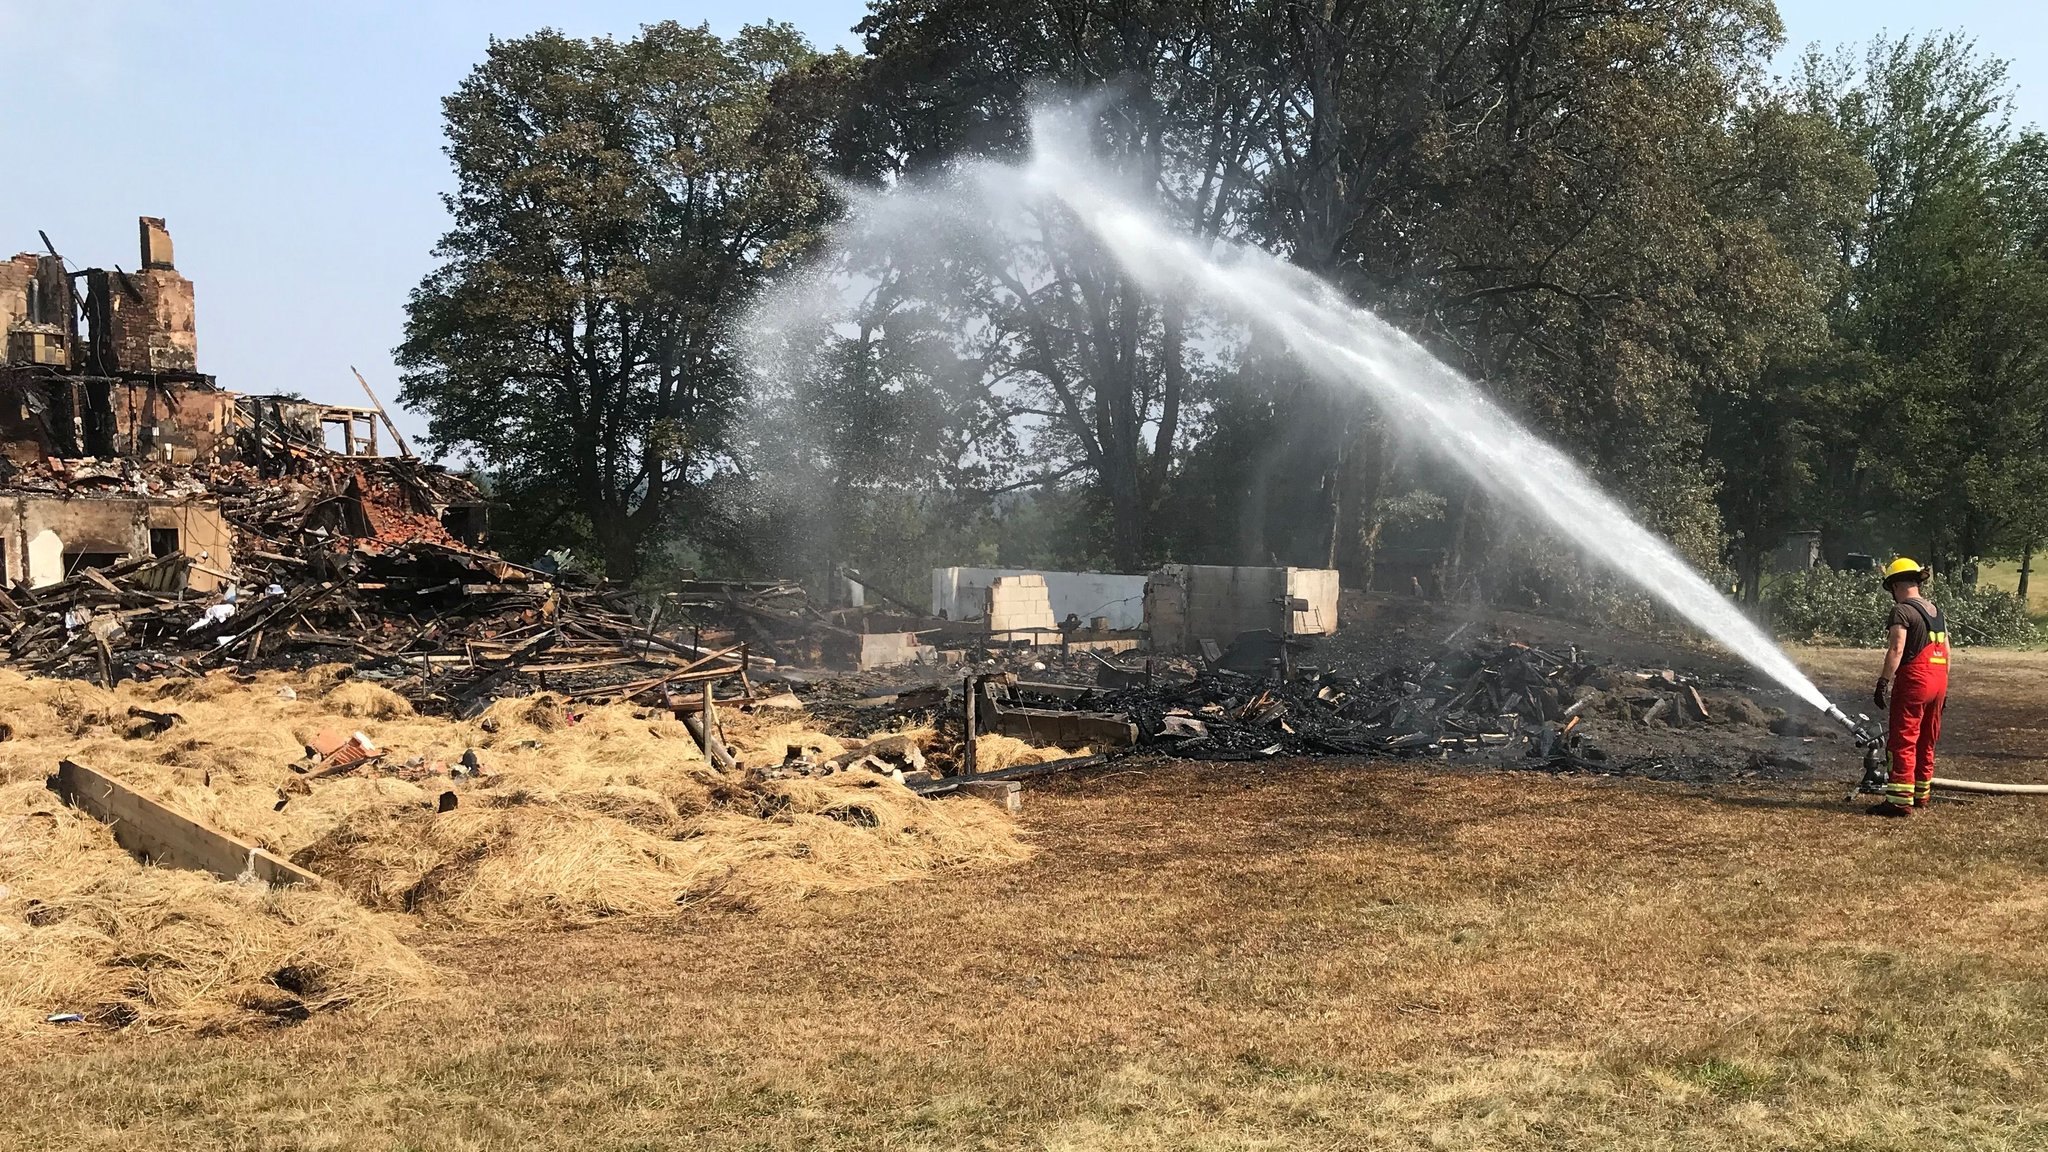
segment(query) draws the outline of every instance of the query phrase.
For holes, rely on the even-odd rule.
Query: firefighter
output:
[[[1885,569],[1883,583],[1895,602],[1887,623],[1888,645],[1882,672],[1872,696],[1877,708],[1888,709],[1887,749],[1890,770],[1883,800],[1869,810],[1877,816],[1902,817],[1929,806],[1934,769],[1935,752],[1948,686],[1950,651],[1943,612],[1922,595],[1922,586],[1932,575],[1912,559],[1898,558]]]

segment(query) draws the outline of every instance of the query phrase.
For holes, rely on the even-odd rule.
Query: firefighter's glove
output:
[[[1890,697],[1890,680],[1881,677],[1876,683],[1872,698],[1876,707],[1881,710],[1888,709]]]

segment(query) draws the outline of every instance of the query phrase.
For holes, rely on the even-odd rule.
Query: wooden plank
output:
[[[1018,697],[1037,697],[1068,701],[1078,700],[1097,692],[1095,687],[1044,682],[1033,682],[1020,680],[1011,686],[1012,694]]]
[[[401,434],[392,421],[381,401],[361,373],[351,366],[351,371],[375,407],[376,412],[392,435],[403,456],[410,457],[414,455]],[[375,428],[372,424],[372,435],[374,444]]]
[[[723,742],[720,723],[718,719],[712,681],[707,679],[701,684],[701,698],[698,718],[703,727],[703,744],[706,752],[717,766],[728,771],[736,768],[736,762]]]
[[[971,674],[966,678],[963,696],[963,726],[964,736],[961,775],[972,778],[978,774],[977,741],[980,734],[977,711],[977,697],[981,691],[981,678]]]
[[[503,662],[485,675],[454,694],[455,713],[459,719],[470,719],[484,711],[490,704],[490,691],[517,672],[519,665],[546,651],[561,638],[561,632],[557,629],[542,633],[523,645]]]
[[[722,679],[734,674],[735,669],[728,666],[709,668],[703,666],[734,652],[744,652],[744,644],[698,659],[661,676],[628,684],[587,689],[564,694],[569,698],[617,696],[622,699],[627,699],[658,688],[665,690],[668,685]],[[744,682],[744,662],[738,670]],[[677,714],[681,715],[683,708],[676,708]]]
[[[61,761],[57,775],[49,779],[49,787],[71,805],[112,827],[116,842],[135,855],[158,866],[205,870],[223,879],[235,880],[247,873],[272,885],[319,884],[319,877],[265,851],[192,820],[98,772],[69,760]]]
[[[1012,780],[1073,770],[1101,766],[1110,762],[1110,755],[1097,754],[1084,757],[1076,757],[1028,765],[1020,765],[971,777],[960,776],[941,778],[907,779],[906,784],[912,791],[924,796],[935,796],[956,792],[969,784],[984,781]]]

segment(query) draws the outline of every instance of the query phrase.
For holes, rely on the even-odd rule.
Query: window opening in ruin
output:
[[[355,457],[378,456],[376,428],[373,416],[344,409],[330,409],[321,419],[323,445],[329,452],[339,455]]]
[[[74,575],[84,569],[104,569],[113,567],[121,561],[123,555],[113,552],[64,552],[63,557],[66,576]]]
[[[486,528],[486,510],[483,504],[458,504],[448,506],[440,516],[441,524],[459,541],[474,545],[482,542]]]
[[[158,558],[179,553],[182,549],[179,529],[174,528],[151,528],[150,533],[150,543],[151,555]]]

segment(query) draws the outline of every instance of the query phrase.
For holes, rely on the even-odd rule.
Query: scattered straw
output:
[[[923,800],[889,778],[862,770],[820,778],[765,780],[750,772],[719,773],[706,764],[685,727],[667,714],[620,706],[587,709],[550,697],[501,701],[469,723],[422,717],[387,689],[322,668],[303,673],[123,684],[116,692],[0,671],[0,824],[0,1019],[21,1028],[50,1012],[80,1011],[104,1022],[220,1027],[351,1004],[367,1007],[417,994],[431,976],[403,941],[419,920],[470,926],[571,925],[706,905],[737,907],[884,884],[967,863],[1015,861],[1027,854],[1010,820],[991,805]],[[114,845],[109,830],[63,805],[42,783],[63,757],[87,764],[189,816],[306,866],[327,880],[320,890],[270,891],[190,872],[143,867]],[[723,715],[726,740],[747,768],[780,765],[790,746],[830,757],[848,743],[808,729],[795,712]],[[307,741],[322,730],[365,731],[386,754],[383,764],[324,779],[293,771]],[[473,781],[423,773],[474,749],[487,774]],[[1015,749],[992,750],[985,737],[984,763],[1024,763]],[[178,714],[166,731],[129,710]],[[455,793],[456,808],[437,813],[443,792]]]

